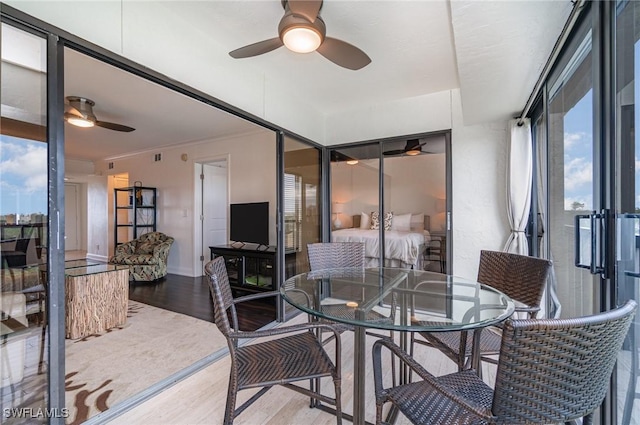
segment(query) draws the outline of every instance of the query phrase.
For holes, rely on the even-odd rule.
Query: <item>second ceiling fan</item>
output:
[[[93,111],[94,101],[90,99],[78,96],[66,96],[65,111],[64,117],[67,122],[78,127],[84,127],[84,128],[97,126],[116,131],[123,132],[131,132],[135,130],[134,128],[121,124],[103,121],[97,119]]]
[[[230,52],[230,56],[237,59],[260,55],[276,49],[284,45],[289,49],[298,53],[307,53],[316,51],[332,62],[342,67],[353,70],[358,70],[369,64],[371,60],[368,55],[358,48],[342,40],[326,36],[326,25],[319,15],[323,2],[322,0],[281,0],[285,13],[278,26],[278,37],[265,40],[242,47]]]
[[[405,149],[399,149],[384,151],[383,154],[387,156],[391,156],[404,155],[412,156],[419,155],[425,153],[431,153],[429,152],[423,152],[422,148],[426,143],[426,141],[420,143],[420,139],[410,139],[406,141]]]

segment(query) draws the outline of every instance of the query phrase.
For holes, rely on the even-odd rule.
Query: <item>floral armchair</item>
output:
[[[123,265],[128,265],[130,270],[129,279],[135,281],[151,281],[159,279],[163,277],[167,274],[167,259],[170,248],[175,239],[160,232],[151,232],[142,235],[136,239],[117,246],[115,250],[115,255],[110,258],[109,263]]]

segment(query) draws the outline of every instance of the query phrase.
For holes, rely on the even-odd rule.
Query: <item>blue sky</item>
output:
[[[33,213],[47,213],[47,184],[48,180],[47,171],[47,144],[40,142],[35,142],[3,135],[0,135],[0,215],[12,213],[26,214]]]
[[[592,192],[593,175],[592,104],[592,91],[590,90],[564,117],[564,204],[565,210],[572,210],[571,206],[575,201],[584,204],[583,210],[591,210],[593,205]]]

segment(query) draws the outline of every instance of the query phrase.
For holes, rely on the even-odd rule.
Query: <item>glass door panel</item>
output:
[[[379,249],[380,226],[384,226],[384,217],[380,218],[380,176],[379,143],[330,150],[331,202],[331,218],[332,222],[331,241],[340,242],[352,241],[365,243],[365,266],[374,267],[380,265],[380,257],[385,254]],[[385,189],[389,178],[384,177]]]
[[[48,152],[46,141],[46,81],[47,77],[46,56],[46,40],[3,23],[0,71],[1,90],[0,157],[0,248],[1,259],[0,290],[1,329],[0,360],[0,397],[4,418],[18,416],[29,423],[47,423],[46,416],[28,417],[47,407],[47,356],[48,348],[46,318],[46,291],[47,275],[45,266],[47,246]]]
[[[635,109],[635,101],[640,89],[640,78],[634,78],[640,71],[634,64],[640,63],[640,23],[638,17],[640,6],[637,2],[618,2],[615,27],[616,33],[616,58],[617,62],[616,83],[616,144],[615,163],[616,175],[615,183],[616,213],[616,262],[615,266],[616,304],[620,305],[630,298],[640,302],[640,178],[638,162],[640,158],[640,136],[635,132],[636,124],[640,118],[640,110]],[[617,400],[617,424],[640,424],[640,319],[637,313],[618,359],[616,386],[614,393]]]
[[[390,228],[385,228],[386,266],[430,270],[443,273],[447,270],[446,257],[446,140],[445,133],[415,138],[392,140],[383,142],[383,167],[385,179],[385,214],[391,215]]]
[[[558,311],[560,317],[575,317],[595,313],[599,308],[595,297],[599,276],[584,268],[576,267],[576,256],[585,262],[587,254],[592,251],[590,228],[575,220],[577,215],[588,215],[600,205],[594,188],[595,162],[595,149],[593,133],[593,97],[591,49],[591,31],[585,27],[576,38],[577,41],[564,59],[564,64],[552,77],[548,87],[548,145],[547,149],[548,179],[548,203],[546,233],[549,251],[548,256],[554,263],[556,282],[557,304],[553,310]]]
[[[309,271],[307,244],[322,241],[321,228],[321,153],[319,149],[289,137],[284,137],[284,204],[283,208],[284,218],[285,279],[297,274]]]

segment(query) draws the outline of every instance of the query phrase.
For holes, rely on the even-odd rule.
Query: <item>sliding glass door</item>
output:
[[[447,219],[450,160],[448,156],[449,148],[449,132],[400,137],[334,149],[330,151],[332,242],[363,242],[365,246],[365,265],[369,267],[383,266],[429,270],[444,273],[452,269],[447,256],[447,235],[449,224]]]
[[[640,137],[635,128],[640,128],[640,109],[635,108],[635,98],[640,96],[640,23],[638,19],[640,12],[640,5],[636,2],[618,2],[615,15],[616,63],[616,88],[615,92],[616,134],[614,162],[615,166],[615,181],[614,186],[616,219],[615,292],[615,304],[622,304],[628,299],[634,299],[640,303]],[[617,400],[617,424],[640,424],[640,319],[637,313],[631,329],[619,356],[615,393]]]
[[[331,240],[337,242],[363,242],[367,239],[378,241],[381,225],[384,229],[385,221],[384,216],[380,216],[380,181],[388,188],[389,180],[388,176],[380,176],[379,144],[369,144],[330,150],[331,206]],[[372,243],[365,247],[365,254],[366,266],[378,266],[382,253],[377,245]]]
[[[302,142],[286,135],[283,144],[284,156],[283,192],[282,218],[283,234],[283,249],[284,279],[303,272],[309,271],[307,244],[322,241],[322,186],[321,149]],[[281,307],[285,317],[296,310],[284,302]]]
[[[591,262],[591,252],[589,248],[592,234],[588,221],[576,218],[601,209],[600,189],[595,185],[598,181],[598,149],[594,143],[593,108],[594,92],[593,88],[592,45],[591,29],[588,18],[576,36],[571,47],[562,59],[561,66],[552,74],[548,87],[548,146],[547,153],[548,177],[547,210],[544,215],[547,219],[545,236],[549,244],[548,258],[552,259],[554,263],[558,302],[555,313],[561,317],[575,317],[599,312],[599,300],[595,298],[600,276],[591,273],[590,269],[581,267]],[[576,256],[580,266],[576,267]]]
[[[1,99],[0,146],[0,252],[2,261],[0,279],[1,340],[0,347],[0,404],[4,420],[26,423],[47,423],[47,416],[36,414],[48,407],[47,389],[48,381],[47,293],[46,289],[47,279],[46,266],[48,239],[48,203],[47,86],[47,40],[4,23],[2,27],[2,60],[0,64]]]
[[[640,300],[640,141],[636,129],[640,116],[635,107],[635,98],[640,96],[639,78],[640,44],[639,3],[619,1],[615,2],[598,2],[585,6],[585,13],[549,78],[546,87],[546,121],[542,115],[536,121],[536,139],[540,141],[539,158],[543,165],[538,186],[543,224],[542,253],[553,260],[555,272],[551,284],[558,294],[551,302],[550,313],[557,317],[567,318],[592,314],[611,309],[631,299]],[[595,419],[596,424],[640,424],[640,322],[637,315],[620,352],[610,391]]]

